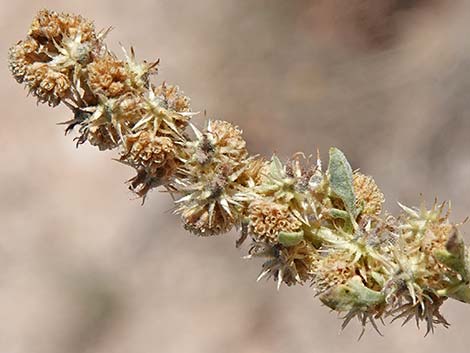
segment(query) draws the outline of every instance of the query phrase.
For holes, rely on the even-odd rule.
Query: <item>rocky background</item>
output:
[[[193,108],[241,125],[252,152],[269,156],[273,151],[285,158],[297,151],[313,153],[319,148],[326,163],[328,148],[333,145],[345,151],[354,167],[374,176],[387,198],[386,208],[397,213],[397,199],[408,205],[452,199],[453,221],[460,222],[470,213],[470,1],[456,0],[197,0],[13,1],[0,0],[0,50],[4,58],[0,66],[2,110],[0,140],[0,353],[183,353],[380,352],[467,352],[469,343],[470,306],[449,301],[443,311],[452,325],[448,331],[440,327],[428,338],[411,323],[401,329],[399,322],[383,328],[384,339],[371,330],[356,344],[360,328],[355,322],[339,335],[341,321],[313,298],[310,288],[282,288],[278,293],[273,282],[255,283],[261,262],[240,260],[244,252],[233,248],[237,234],[208,239],[193,238],[182,229],[168,196],[154,190],[143,207],[127,189],[123,182],[132,176],[132,170],[111,160],[117,155],[82,145],[77,152],[71,138],[63,138],[63,128],[54,124],[71,118],[67,109],[39,106],[9,75],[6,59],[8,47],[24,37],[34,14],[42,7],[79,14],[94,20],[97,28],[114,27],[107,42],[119,54],[119,43],[135,47],[139,58],[161,58],[159,80],[176,83],[192,98]],[[468,223],[461,228],[470,243]]]

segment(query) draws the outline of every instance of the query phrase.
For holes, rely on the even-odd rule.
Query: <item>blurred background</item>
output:
[[[192,237],[182,229],[177,216],[171,215],[171,198],[154,190],[143,207],[126,188],[124,181],[134,175],[132,170],[113,161],[114,152],[101,152],[85,145],[76,150],[71,137],[63,138],[63,127],[54,124],[71,118],[68,110],[38,105],[10,76],[6,64],[7,49],[24,36],[35,13],[42,7],[79,14],[94,20],[97,28],[115,27],[107,39],[110,47],[120,54],[119,44],[134,46],[140,59],[162,58],[158,79],[177,84],[192,98],[193,108],[242,126],[251,151],[269,156],[273,151],[286,158],[298,150],[313,154],[319,148],[326,163],[328,148],[334,145],[345,151],[353,166],[374,177],[387,197],[386,208],[397,213],[396,200],[413,206],[422,200],[452,200],[454,222],[460,222],[470,214],[470,11],[470,0],[240,0],[52,1],[0,0],[1,91],[3,105],[0,134],[0,353],[57,353],[240,352],[244,353],[311,352],[467,352],[469,344],[470,306],[450,301],[442,309],[452,326],[448,331],[440,327],[428,338],[411,323],[401,329],[399,322],[385,327],[383,339],[369,329],[362,341],[356,342],[361,329],[355,322],[339,335],[341,321],[313,298],[311,288],[282,288],[278,293],[273,282],[255,283],[261,262],[241,260],[246,250],[234,249],[236,234],[207,239]],[[461,227],[469,242],[470,225]]]

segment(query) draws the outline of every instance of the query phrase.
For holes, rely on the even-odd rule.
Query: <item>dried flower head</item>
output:
[[[31,93],[37,97],[40,102],[45,102],[52,106],[56,106],[63,99],[70,95],[70,88],[71,84],[69,71],[65,68],[58,66],[53,66],[48,63],[51,59],[43,50],[37,41],[31,38],[27,38],[11,48],[9,52],[9,68],[16,80],[20,83],[25,83]]]
[[[315,290],[317,295],[322,293],[335,286],[346,283],[350,279],[356,275],[356,265],[353,261],[351,252],[344,250],[332,251],[326,255],[318,257],[318,261],[315,266],[313,281]]]
[[[242,137],[242,131],[237,127],[228,122],[219,120],[208,120],[206,131],[202,134],[197,131],[197,136],[198,140],[195,155],[199,163],[203,165],[208,164],[221,163],[228,163],[234,166],[239,163],[245,160],[248,154],[246,148],[246,143]]]
[[[248,208],[248,213],[250,232],[255,240],[272,244],[278,243],[278,236],[280,232],[297,232],[301,230],[302,224],[298,219],[289,212],[288,207],[284,205],[262,200],[252,202]]]
[[[195,114],[188,112],[178,112],[171,109],[166,103],[163,97],[159,96],[154,88],[150,88],[143,93],[142,102],[139,107],[141,113],[139,117],[140,119],[133,128],[134,130],[141,129],[149,129],[161,136],[167,136],[182,143],[186,141],[185,130],[189,123],[190,117]]]
[[[237,199],[236,179],[237,173],[232,171],[229,166],[224,166],[211,171],[202,172],[197,177],[176,179],[177,191],[185,195],[177,201],[178,207],[176,212],[181,213],[185,228],[194,234],[199,235],[216,235],[229,231],[238,219],[240,205]]]
[[[88,126],[80,131],[86,136],[86,140],[93,146],[97,146],[101,150],[115,149],[118,145],[119,137],[115,129],[110,125],[96,125]]]
[[[80,34],[83,41],[87,41],[92,40],[95,36],[95,32],[93,23],[87,20],[82,17],[68,14],[60,14],[56,12],[44,9],[42,9],[33,20],[28,34],[32,37],[40,41],[54,41],[58,42],[65,37],[70,37],[72,38]]]
[[[309,225],[311,219],[317,218],[317,209],[319,205],[314,198],[323,177],[318,165],[312,165],[306,157],[302,154],[297,154],[284,165],[276,155],[272,157],[269,167],[261,169],[261,182],[255,189],[258,194],[263,195],[263,197],[271,199],[280,204],[287,205],[290,211],[304,224]]]
[[[108,97],[118,97],[130,91],[129,80],[130,78],[124,62],[116,59],[113,55],[108,54],[108,55],[96,58],[94,61],[87,66],[90,87],[95,94],[102,94]]]
[[[165,108],[181,113],[182,112],[190,112],[190,99],[182,94],[178,86],[170,85],[165,84],[167,83],[163,83],[155,88],[155,94],[161,99],[163,104]]]
[[[138,89],[144,89],[149,88],[150,84],[149,80],[151,75],[157,74],[157,66],[159,62],[158,60],[154,62],[150,63],[145,61],[139,62],[136,60],[135,53],[133,47],[131,47],[129,55],[124,48],[122,48],[124,52],[126,59],[126,68],[132,82],[132,86]]]
[[[364,175],[360,173],[354,173],[353,178],[353,185],[356,198],[357,207],[361,209],[361,214],[372,215],[379,215],[382,210],[382,205],[384,201],[384,195],[380,190],[372,177]]]
[[[29,65],[35,61],[39,45],[36,40],[32,38],[28,38],[24,40],[19,42],[14,46],[9,49],[9,68],[12,74],[18,83],[23,83],[26,75],[27,75]]]
[[[197,235],[215,235],[230,230],[233,225],[239,222],[241,203],[247,198],[240,191],[240,186],[237,181],[246,166],[246,159],[247,153],[244,141],[241,136],[241,131],[229,123],[217,121],[209,121],[204,132],[195,129],[196,141],[188,143],[188,156],[192,156],[180,167],[180,176],[175,181],[175,190],[184,195],[177,202],[179,206],[177,212],[181,213],[185,228]]]
[[[154,172],[164,166],[175,158],[175,146],[170,138],[166,137],[153,136],[149,132],[144,130],[134,135],[127,136],[123,144],[124,150],[122,154],[121,159],[126,161],[135,168],[145,167],[149,169],[149,171]]]
[[[427,293],[425,298],[420,302],[414,302],[409,296],[398,303],[397,308],[388,313],[394,317],[393,321],[399,319],[404,319],[403,325],[414,318],[419,328],[420,322],[426,322],[426,335],[432,332],[433,334],[435,325],[441,325],[448,329],[450,325],[440,312],[440,309],[444,302],[448,298],[436,296],[432,293]]]
[[[189,207],[185,207],[180,210],[184,228],[193,234],[200,236],[210,236],[222,234],[228,232],[233,227],[234,219],[232,215],[227,212],[220,203],[214,203],[210,203],[205,206],[199,206],[193,205]]]
[[[260,257],[268,259],[262,264],[262,271],[258,278],[260,280],[265,277],[269,279],[272,277],[277,282],[278,290],[283,282],[289,286],[297,284],[301,284],[311,279],[317,259],[317,251],[308,241],[300,241],[297,245],[291,246],[285,246],[280,244],[272,245],[262,242],[254,242],[250,249],[248,258]]]
[[[75,119],[68,122],[67,132],[73,129],[75,125],[80,125],[79,131],[81,135],[77,139],[77,146],[87,141],[92,145],[97,147],[101,150],[115,149],[122,141],[122,137],[124,133],[128,133],[130,129],[129,125],[129,121],[119,119],[121,110],[119,100],[115,99],[108,99],[104,96],[100,96],[100,101],[96,106],[88,107],[86,110],[82,109],[75,109]]]
[[[240,184],[246,187],[251,189],[262,184],[266,177],[266,174],[269,173],[270,163],[265,158],[257,156],[253,156],[247,160],[246,166],[243,172],[240,176],[239,180]]]
[[[130,181],[131,187],[138,195],[143,196],[152,188],[167,183],[178,167],[178,162],[176,158],[176,152],[174,142],[169,138],[152,135],[149,131],[143,130],[133,135],[127,136],[124,141],[122,154],[120,160],[124,163],[131,166],[137,170],[138,175]]]
[[[69,91],[71,84],[69,77],[64,73],[55,70],[45,63],[33,63],[27,67],[26,74],[24,77],[24,81],[26,82],[31,93],[37,97],[39,102],[45,102],[52,106],[58,105],[62,99],[66,98],[71,93]]]

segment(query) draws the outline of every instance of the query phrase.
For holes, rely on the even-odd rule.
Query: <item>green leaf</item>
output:
[[[298,232],[280,232],[278,236],[278,239],[279,243],[285,246],[294,246],[300,243],[304,238],[304,234],[303,230]]]
[[[466,284],[463,283],[461,284],[455,288],[448,289],[444,289],[437,291],[438,295],[450,297],[465,303],[470,303],[470,287]]]
[[[329,155],[330,156],[328,169],[329,175],[330,188],[333,196],[340,198],[343,202],[347,210],[353,219],[357,216],[355,204],[356,202],[353,185],[353,176],[352,169],[344,154],[339,149],[332,147],[334,148],[330,148]]]
[[[362,283],[361,277],[355,276],[345,283],[334,286],[320,296],[322,303],[334,310],[341,312],[346,311],[366,309],[384,302],[386,296],[382,293],[368,288]]]
[[[437,260],[446,266],[460,274],[465,282],[470,280],[469,258],[466,256],[466,252],[464,240],[461,234],[458,229],[454,226],[450,235],[446,243],[445,249],[436,249],[433,253]]]

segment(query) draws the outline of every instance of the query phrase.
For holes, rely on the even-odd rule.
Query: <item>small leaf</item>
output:
[[[303,230],[298,232],[280,232],[278,236],[278,239],[279,243],[285,246],[294,246],[300,243],[304,238],[304,234]]]
[[[352,169],[344,154],[339,149],[332,147],[329,152],[330,157],[328,170],[329,172],[329,178],[331,191],[334,195],[342,200],[347,210],[354,220],[357,214],[355,205],[356,201],[353,185],[353,176]]]
[[[448,289],[444,289],[437,291],[438,295],[452,298],[460,301],[466,303],[470,304],[470,288],[467,284],[463,283],[457,286],[458,287]]]
[[[466,283],[470,278],[469,260],[466,255],[466,251],[464,241],[462,236],[456,227],[454,226],[450,235],[446,243],[445,249],[436,249],[433,253],[437,260],[446,266],[460,274]]]
[[[362,283],[361,277],[356,275],[350,279],[344,284],[341,284],[334,286],[320,296],[322,303],[332,309],[340,312],[343,311],[350,311],[360,309],[369,308],[384,302],[386,296],[382,293],[368,288]]]

